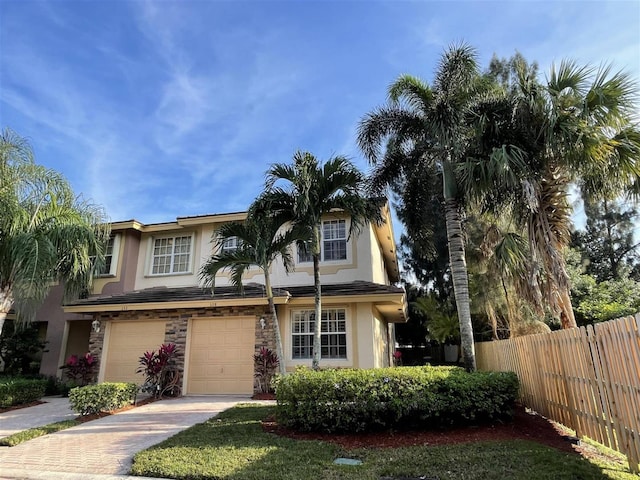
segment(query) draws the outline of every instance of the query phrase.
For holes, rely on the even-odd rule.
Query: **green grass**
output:
[[[25,430],[0,439],[0,446],[7,446],[12,447],[29,440],[35,438],[79,425],[81,422],[74,420],[67,420]]]
[[[565,453],[533,442],[518,441],[477,443],[429,447],[425,446],[388,449],[359,449],[346,451],[330,443],[315,441],[299,441],[263,432],[260,421],[274,412],[275,406],[242,405],[222,413],[204,423],[194,426],[155,446],[135,455],[131,474],[182,479],[255,480],[264,479],[293,480],[331,480],[335,479],[378,480],[382,477],[431,477],[440,479],[527,479],[638,479],[617,465],[595,465],[576,454]],[[334,459],[341,456],[363,460],[362,466],[338,466],[333,464]]]

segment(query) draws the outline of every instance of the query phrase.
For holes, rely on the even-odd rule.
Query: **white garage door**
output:
[[[139,358],[147,351],[156,350],[164,342],[166,321],[131,321],[129,322],[111,322],[106,356],[106,363],[104,372],[104,382],[134,382],[141,385],[144,381],[144,375],[135,373],[138,366]]]
[[[225,318],[206,318],[195,319],[190,322],[190,340],[187,389],[187,394],[251,394],[253,390],[253,361],[255,338],[255,317],[227,317]]]

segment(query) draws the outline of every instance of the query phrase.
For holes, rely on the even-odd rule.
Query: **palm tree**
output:
[[[340,212],[350,216],[349,235],[358,234],[363,227],[371,221],[381,222],[381,203],[376,199],[370,199],[364,195],[365,177],[349,160],[342,156],[332,157],[321,166],[318,161],[311,153],[299,151],[293,155],[293,164],[273,164],[267,172],[265,200],[272,212],[289,220],[293,226],[303,232],[300,237],[307,240],[298,240],[298,247],[311,254],[313,261],[314,280],[315,320],[312,367],[318,369],[321,355],[321,287],[320,272],[321,238],[321,224],[323,216],[332,212]],[[285,186],[279,186],[277,182],[285,182]]]
[[[431,87],[420,79],[407,75],[400,76],[388,89],[389,103],[368,114],[359,125],[358,144],[365,155],[374,166],[372,185],[379,188],[389,185],[401,178],[407,178],[420,169],[430,169],[438,172],[441,176],[444,199],[444,207],[451,273],[460,328],[465,368],[470,371],[475,370],[475,355],[468,288],[468,280],[463,233],[459,200],[460,196],[455,171],[455,165],[461,161],[466,148],[465,112],[477,89],[479,78],[475,51],[467,45],[453,46],[443,54]],[[381,147],[384,141],[388,142],[385,152],[381,153]]]
[[[532,259],[530,277],[540,279],[548,303],[559,318],[563,328],[575,327],[576,323],[569,294],[570,288],[563,252],[570,242],[571,210],[568,198],[570,184],[577,184],[587,198],[614,197],[640,184],[640,131],[634,120],[637,110],[635,101],[637,92],[628,75],[621,73],[611,74],[609,66],[596,70],[564,60],[557,69],[553,66],[546,85],[540,84],[525,61],[514,62],[514,82],[504,92],[474,106],[476,136],[470,146],[469,159],[461,169],[466,190],[475,192],[485,209],[496,211],[513,210],[515,219],[527,234]]]
[[[227,269],[231,272],[231,281],[239,290],[243,288],[242,279],[244,272],[252,266],[256,266],[264,272],[266,294],[273,319],[276,344],[276,352],[280,361],[279,366],[281,375],[286,373],[284,361],[284,357],[277,312],[274,301],[269,269],[272,263],[276,258],[280,257],[287,272],[291,270],[293,263],[289,246],[301,236],[298,229],[287,229],[282,231],[283,222],[273,215],[268,214],[260,205],[260,198],[250,208],[248,217],[244,223],[236,222],[224,224],[215,234],[214,240],[219,252],[210,257],[201,268],[200,276],[206,286],[214,288],[216,276],[219,271]],[[221,249],[222,245],[232,237],[238,240],[238,248],[233,251],[225,251]]]
[[[47,296],[52,282],[63,281],[66,299],[76,297],[90,287],[93,273],[104,261],[104,254],[110,231],[103,209],[75,196],[67,180],[61,174],[34,163],[32,151],[28,143],[9,129],[5,129],[0,136],[0,334],[8,313],[13,307],[18,323],[28,323],[34,320],[36,312]]]

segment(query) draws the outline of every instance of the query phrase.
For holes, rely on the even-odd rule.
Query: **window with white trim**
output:
[[[233,236],[233,237],[226,238],[223,242],[221,246],[221,253],[223,254],[228,253],[232,253],[236,251],[237,251],[240,246],[240,242],[238,238],[238,237]]]
[[[151,275],[157,275],[183,273],[189,273],[191,265],[191,255],[193,236],[188,234],[187,236],[182,236],[155,238],[153,241],[153,248],[151,262]]]
[[[329,220],[322,222],[322,235],[320,259],[324,261],[338,261],[347,259],[347,235],[346,220],[341,219]],[[309,251],[305,252],[299,248],[297,249],[298,257],[298,263],[308,263],[313,261],[312,255]]]
[[[323,258],[325,261],[346,260],[347,256],[346,243],[347,243],[346,226],[345,220],[331,220],[323,222]]]
[[[97,276],[115,276],[117,272],[117,266],[119,249],[119,245],[120,235],[116,234],[110,237],[105,250],[105,254],[104,263],[102,267],[96,273]]]
[[[321,359],[347,359],[346,319],[346,313],[345,309],[327,309],[322,311],[321,330]],[[311,359],[313,355],[313,338],[315,326],[315,312],[312,310],[292,311],[292,359]]]

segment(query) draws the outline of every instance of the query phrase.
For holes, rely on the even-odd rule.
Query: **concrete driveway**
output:
[[[195,396],[159,401],[82,424],[72,428],[31,440],[14,447],[0,447],[0,478],[42,479],[49,478],[90,478],[90,474],[124,475],[129,472],[134,454],[155,444],[195,424],[200,423],[241,402],[251,402],[250,397],[227,396]],[[4,416],[12,412],[0,414],[0,431],[4,431]],[[25,419],[29,418],[28,412],[40,406],[23,409]],[[82,475],[65,475],[59,472]],[[40,426],[44,419],[40,414]],[[59,404],[60,409],[64,412],[64,407]]]

